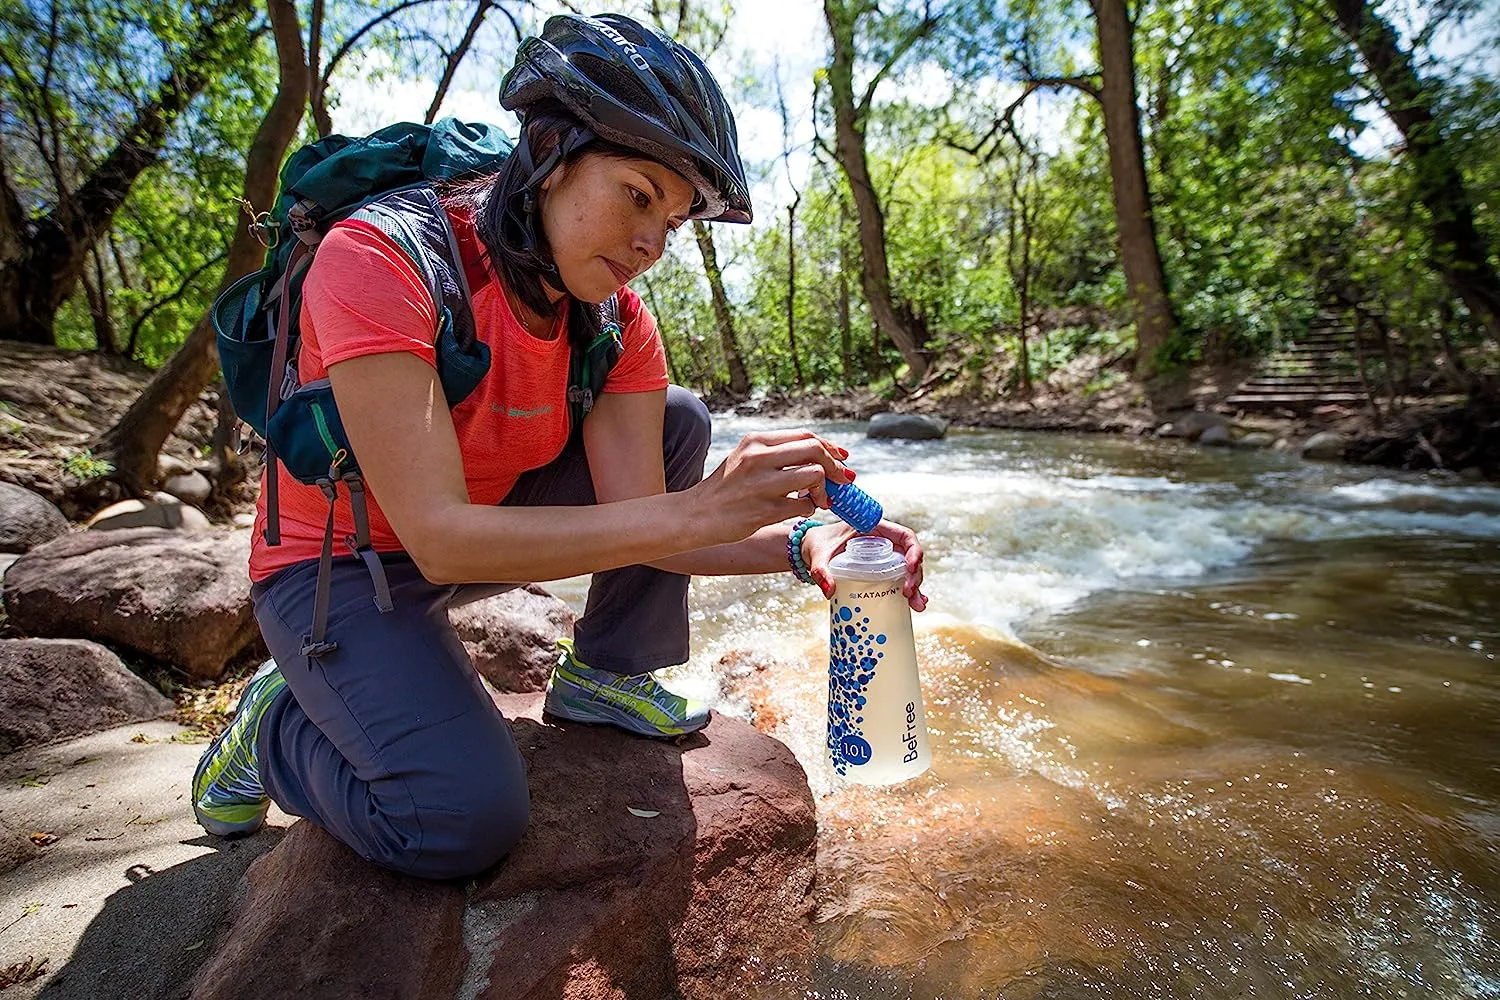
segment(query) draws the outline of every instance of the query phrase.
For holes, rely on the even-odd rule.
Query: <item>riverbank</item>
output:
[[[1383,400],[1378,415],[1370,406],[1330,405],[1307,412],[1247,413],[1225,402],[1255,369],[1254,361],[1197,366],[1142,386],[1127,379],[1118,360],[1082,355],[1036,384],[1030,396],[1007,390],[996,371],[939,368],[916,390],[863,387],[832,392],[817,389],[760,391],[746,399],[721,394],[706,397],[712,410],[809,420],[865,420],[878,411],[939,415],[959,427],[1021,429],[1144,436],[1159,434],[1171,423],[1180,431],[1183,418],[1197,410],[1221,418],[1230,431],[1228,442],[1298,451],[1319,432],[1338,434],[1344,459],[1412,470],[1437,470],[1500,481],[1500,405],[1472,406],[1459,397],[1408,398],[1397,411]],[[152,376],[146,367],[93,353],[0,342],[0,479],[31,489],[57,504],[76,520],[93,512],[71,509],[68,492],[91,470],[88,444],[117,420]],[[167,469],[215,473],[210,448],[216,421],[216,395],[212,389],[192,407],[165,448]],[[244,455],[248,476],[227,507],[209,512],[222,521],[253,508],[259,449],[251,449]]]
[[[958,427],[1196,438],[1204,427],[1221,422],[1229,431],[1227,438],[1215,436],[1205,443],[1299,451],[1320,434],[1336,435],[1334,445],[1320,449],[1319,457],[1409,470],[1457,473],[1467,478],[1500,481],[1500,405],[1493,401],[1475,403],[1455,395],[1411,397],[1360,404],[1327,404],[1300,413],[1285,409],[1254,413],[1226,402],[1257,369],[1254,361],[1195,366],[1140,386],[1101,359],[1082,357],[1034,387],[1029,397],[1018,391],[997,395],[994,384],[962,379],[941,370],[912,391],[876,391],[865,388],[828,392],[814,389],[753,394],[749,400],[721,394],[707,398],[712,410],[799,420],[866,420],[879,411],[940,416]],[[1187,420],[1198,429],[1184,435],[1184,419],[1195,413],[1211,415]]]

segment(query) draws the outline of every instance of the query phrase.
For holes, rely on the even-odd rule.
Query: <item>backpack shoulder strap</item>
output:
[[[613,295],[599,306],[601,313],[601,331],[592,343],[586,346],[574,344],[571,351],[567,398],[570,416],[570,434],[577,434],[607,381],[608,375],[623,352],[622,328],[620,323],[618,296]]]
[[[477,339],[469,286],[456,238],[446,213],[433,188],[424,184],[394,191],[366,205],[349,217],[375,226],[396,244],[411,260],[429,290],[438,313],[435,347],[438,373],[449,408],[457,406],[473,392],[490,367],[489,347]]]

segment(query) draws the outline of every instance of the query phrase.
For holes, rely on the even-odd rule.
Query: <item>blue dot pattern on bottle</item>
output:
[[[827,744],[836,774],[845,775],[849,767],[863,765],[870,760],[870,746],[863,736],[864,719],[862,712],[866,702],[869,686],[885,653],[875,648],[887,642],[885,634],[873,632],[861,606],[835,606],[831,609],[830,630],[829,718]]]
[[[831,511],[862,534],[869,532],[879,523],[883,516],[882,506],[874,498],[852,483],[841,484],[825,479],[825,487],[829,497]]]

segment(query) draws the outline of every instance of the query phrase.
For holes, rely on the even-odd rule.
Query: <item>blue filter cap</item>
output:
[[[879,523],[883,516],[882,506],[867,493],[852,483],[840,484],[825,478],[825,487],[830,500],[831,511],[861,533],[867,533]]]

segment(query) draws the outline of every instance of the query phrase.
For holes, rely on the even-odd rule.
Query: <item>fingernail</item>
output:
[[[855,471],[845,466],[845,471],[848,477],[848,481],[852,483],[855,478]]]
[[[849,456],[850,452],[846,449],[840,446],[838,450],[839,450],[841,458],[846,458]]]

